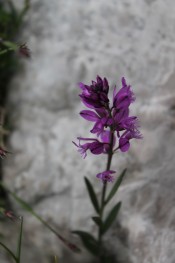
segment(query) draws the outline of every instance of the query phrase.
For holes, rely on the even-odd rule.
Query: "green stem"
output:
[[[112,162],[113,150],[114,133],[114,132],[111,127],[110,132],[111,132],[110,135],[110,146],[108,154],[108,158],[107,163],[106,170],[110,170],[111,162]],[[103,185],[101,200],[100,211],[100,218],[101,222],[103,222],[103,216],[105,205],[105,198],[107,186],[107,181],[105,181]],[[98,237],[99,249],[99,258],[101,263],[101,256],[102,258],[101,254],[102,246],[101,248],[102,242],[102,223],[101,223],[99,227]]]

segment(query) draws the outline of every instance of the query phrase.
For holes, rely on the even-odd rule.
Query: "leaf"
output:
[[[4,244],[0,242],[0,244],[11,256],[11,258],[12,256],[16,263],[17,259],[13,252],[7,247],[6,248],[6,244],[5,246]]]
[[[16,51],[18,47],[17,44],[14,43],[9,41],[3,41],[3,45],[12,50]]]
[[[17,263],[20,263],[21,249],[22,240],[23,226],[23,217],[21,217],[20,231],[18,240],[17,251],[17,257],[16,255],[17,259]]]
[[[127,169],[124,169],[123,171],[118,178],[110,192],[105,202],[105,205],[110,201],[117,191],[123,179]]]
[[[95,216],[91,218],[93,219],[92,220],[99,226],[100,226],[102,222],[100,218],[101,217]]]
[[[85,182],[89,195],[89,196],[94,207],[97,213],[99,214],[99,210],[100,212],[98,201],[96,195],[92,186],[92,185],[88,179],[89,178],[84,177],[86,178],[84,178]]]
[[[2,55],[7,53],[11,50],[10,49],[6,49],[1,51],[0,50],[0,55]]]
[[[116,218],[117,215],[121,206],[121,202],[118,202],[112,209],[108,215],[103,225],[102,230],[102,234],[104,234],[110,227]]]
[[[54,256],[54,262],[57,263],[58,263],[58,257],[56,256]]]
[[[87,232],[83,231],[75,230],[77,231],[72,231],[72,233],[78,235],[81,239],[86,249],[92,253],[93,255],[97,255],[98,253],[98,243],[92,235]]]

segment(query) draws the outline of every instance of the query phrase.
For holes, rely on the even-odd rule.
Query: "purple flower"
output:
[[[101,141],[100,141],[97,139],[91,138],[87,138],[77,137],[78,141],[79,139],[79,144],[73,142],[76,147],[78,147],[78,150],[84,159],[87,155],[87,153],[85,153],[89,150],[92,154],[98,155],[103,153],[104,154],[108,153],[110,140],[110,132],[108,131],[104,131],[100,136]],[[87,141],[86,143],[82,144],[80,142],[83,141]],[[115,139],[114,142],[115,144]]]
[[[7,151],[1,147],[0,148],[0,156],[3,160],[3,157],[6,157],[7,154],[11,152]]]
[[[24,57],[29,58],[31,57],[31,53],[29,48],[27,47],[26,43],[19,45],[18,51],[20,55]]]
[[[78,148],[78,150],[84,159],[87,155],[87,150],[90,150],[90,152],[97,155],[103,153],[105,153],[105,147],[104,143],[101,142],[96,139],[86,138],[78,137],[79,143],[80,144],[75,144],[77,143],[73,142]],[[83,141],[90,141],[84,144],[81,144],[80,142]]]
[[[126,78],[122,78],[122,87],[118,92],[117,94],[116,89],[117,88],[114,88],[113,97],[113,106],[114,108],[119,110],[120,109],[126,108],[130,106],[131,103],[135,101],[135,98],[133,92],[132,93],[130,85],[127,85],[125,79]]]
[[[119,139],[119,147],[122,152],[125,152],[129,150],[130,146],[130,140],[134,138],[137,139],[141,139],[142,137],[142,136],[139,130],[135,127],[134,128],[129,130],[129,129],[125,131]]]
[[[103,181],[103,183],[108,182],[113,182],[114,178],[111,174],[115,173],[115,171],[111,170],[107,170],[109,171],[105,171],[101,173],[99,173],[95,176]]]
[[[108,108],[109,101],[108,96],[109,87],[107,79],[105,78],[102,80],[98,75],[97,77],[97,81],[92,81],[92,85],[89,86],[82,83],[79,83],[79,87],[81,88],[82,92],[83,93],[79,95],[83,103],[89,108],[101,108],[103,107]]]
[[[85,158],[87,154],[87,150],[94,154],[103,154],[109,152],[109,148],[114,152],[119,149],[123,152],[128,151],[130,146],[130,139],[141,139],[142,137],[139,130],[138,119],[136,116],[129,116],[129,107],[132,102],[134,102],[135,98],[130,85],[126,84],[125,78],[122,78],[122,85],[121,89],[117,92],[115,87],[113,93],[113,99],[112,106],[110,106],[110,101],[108,97],[109,87],[108,82],[106,78],[102,79],[98,75],[96,81],[92,81],[92,83],[90,86],[80,83],[79,85],[82,91],[80,95],[82,101],[87,107],[91,109],[81,111],[80,114],[82,117],[88,121],[94,122],[94,125],[90,131],[92,133],[97,135],[97,138],[86,138],[78,137],[79,144],[73,143],[78,147],[78,151],[82,154],[83,158]],[[114,149],[114,146],[116,142],[116,138],[118,138],[118,147]],[[110,138],[113,133],[113,146],[110,145],[111,141]],[[82,143],[83,140],[86,143]]]
[[[80,115],[85,119],[89,121],[95,122],[94,126],[91,131],[91,133],[95,133],[99,136],[104,130],[105,127],[109,127],[113,122],[112,118],[109,115],[108,111],[106,109],[102,108],[98,109],[96,109],[97,114],[93,111],[89,110],[84,110],[80,112]]]

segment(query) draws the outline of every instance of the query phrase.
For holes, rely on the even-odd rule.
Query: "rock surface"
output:
[[[120,80],[123,75],[134,89],[137,99],[132,109],[140,118],[144,140],[133,142],[130,151],[126,154],[120,154],[113,159],[113,168],[120,172],[123,168],[128,167],[128,175],[119,192],[118,199],[123,200],[123,205],[117,222],[106,238],[110,247],[119,258],[121,263],[175,263],[174,249],[175,243],[175,178],[174,174],[175,152],[175,92],[174,88],[175,78],[175,2],[168,0],[142,0],[102,1],[82,0],[73,1],[53,0],[33,0],[26,21],[21,39],[26,41],[32,52],[32,59],[24,62],[24,67],[14,79],[9,96],[9,108],[10,122],[13,127],[9,140],[9,147],[14,154],[7,159],[4,164],[4,179],[6,184],[33,207],[36,211],[55,226],[61,234],[76,242],[78,241],[69,234],[69,230],[78,228],[96,230],[90,220],[93,211],[88,199],[83,180],[83,176],[89,176],[100,196],[101,185],[94,176],[99,170],[103,169],[105,158],[90,156],[82,160],[71,142],[79,135],[88,135],[89,125],[79,117],[78,113],[82,107],[78,97],[77,81],[88,83],[98,75],[107,76],[112,86],[116,83],[120,87]],[[81,256],[72,256],[57,239],[28,214],[25,214],[25,232],[23,254],[26,263],[47,262],[49,256],[57,254],[61,262],[88,262],[88,258],[85,253]],[[18,206],[18,213],[24,213]],[[23,2],[16,0],[19,5]],[[12,200],[14,207],[17,204]]]

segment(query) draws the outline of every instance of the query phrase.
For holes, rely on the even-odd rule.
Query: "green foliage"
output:
[[[81,239],[86,249],[94,255],[97,256],[99,249],[98,245],[98,241],[89,233],[84,231],[76,230],[77,231],[73,231],[71,232],[79,236]]]
[[[20,263],[21,253],[22,238],[23,228],[23,219],[21,216],[21,222],[19,234],[17,246],[17,251],[16,255],[17,259],[17,263]]]
[[[24,6],[22,10],[18,11],[17,10],[11,0],[5,0],[0,2],[0,106],[4,106],[6,101],[7,93],[7,88],[10,80],[17,67],[17,64],[18,58],[14,56],[13,52],[17,47],[17,45],[13,43],[19,31],[20,27],[22,24],[24,16],[28,10],[30,1],[29,0],[25,0],[24,2]]]
[[[23,209],[27,211],[37,219],[48,229],[59,238],[60,241],[64,243],[64,245],[65,245],[74,252],[77,253],[81,252],[80,251],[80,249],[75,245],[68,241],[62,236],[40,216],[36,213],[28,203],[23,200],[17,195],[13,192],[8,189],[2,182],[0,182],[0,186],[4,188],[17,202]]]
[[[126,172],[126,170],[125,168],[118,178],[113,187],[107,198],[105,202],[105,205],[111,200],[116,193],[118,189],[122,182]]]
[[[84,180],[85,178],[85,182],[89,195],[89,196],[94,207],[97,213],[99,214],[99,210],[100,212],[98,201],[94,190],[92,185],[89,180],[85,177]]]
[[[4,244],[0,241],[0,246],[2,246],[6,251],[15,261],[16,263],[17,259],[14,253]]]
[[[92,219],[98,227],[99,226],[102,224],[101,218],[97,216],[93,216],[95,217],[92,217]]]
[[[4,251],[5,249],[7,253],[13,258],[16,263],[20,263],[21,262],[20,260],[21,256],[20,258],[21,254],[22,237],[23,229],[23,219],[21,216],[20,221],[20,228],[18,240],[17,245],[17,251],[16,255],[3,243],[0,241],[0,246],[4,248]]]
[[[115,220],[119,211],[119,210],[121,206],[121,202],[118,202],[112,209],[108,215],[102,226],[102,234],[104,234],[110,227]]]

